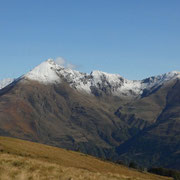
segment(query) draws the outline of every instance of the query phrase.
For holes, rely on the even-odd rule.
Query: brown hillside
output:
[[[119,165],[114,164],[109,162],[105,162],[93,157],[79,153],[58,148],[31,142],[21,140],[17,139],[4,137],[0,137],[0,179],[36,179],[62,179],[66,180],[72,179],[76,180],[83,179],[100,179],[104,180],[109,179],[117,180],[115,179],[124,180],[128,179],[131,180],[167,180],[172,178],[162,177],[147,173],[142,173],[132,169]]]

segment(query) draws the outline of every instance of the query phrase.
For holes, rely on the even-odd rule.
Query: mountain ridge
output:
[[[129,80],[125,78],[118,74],[111,74],[97,70],[93,71],[89,74],[88,73],[84,73],[61,66],[56,63],[51,59],[47,59],[49,60],[43,62],[32,70],[20,78],[22,80],[34,80],[46,84],[61,83],[62,79],[69,83],[71,87],[81,92],[84,92],[89,94],[93,94],[98,96],[105,93],[109,95],[118,96],[126,96],[137,97],[142,95],[146,91],[151,89],[153,90],[164,83],[165,83],[176,78],[180,78],[180,72],[174,71],[160,75],[151,77],[141,80]]]

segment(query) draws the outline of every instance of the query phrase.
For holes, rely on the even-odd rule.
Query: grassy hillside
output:
[[[139,172],[135,170],[119,165],[114,164],[109,162],[105,162],[93,157],[79,153],[58,148],[40,144],[7,137],[0,137],[0,179],[5,180],[13,179],[14,180],[23,180],[30,179],[28,180],[49,179],[75,180],[88,179],[108,180],[110,179],[115,180],[119,179],[120,180],[167,180],[172,178],[163,177],[143,172]]]

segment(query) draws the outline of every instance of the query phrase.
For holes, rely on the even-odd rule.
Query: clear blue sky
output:
[[[17,77],[25,73],[43,61],[49,58],[63,57],[73,64],[77,66],[78,70],[85,72],[91,72],[91,70],[99,70],[111,73],[118,73],[127,78],[132,79],[141,79],[148,76],[155,75],[174,70],[180,71],[180,0],[0,0],[0,79],[8,77]]]

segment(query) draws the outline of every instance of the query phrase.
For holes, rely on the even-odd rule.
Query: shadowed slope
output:
[[[179,94],[180,86],[180,81],[176,80],[168,84],[159,90],[156,94],[152,95],[152,96],[156,95],[156,99],[153,98],[153,102],[160,102],[159,105],[162,109],[159,113],[153,124],[141,131],[139,133],[117,148],[118,153],[122,158],[133,159],[137,162],[143,165],[156,166],[162,166],[164,167],[180,169],[180,155],[179,151],[180,147],[180,92]],[[155,115],[157,111],[152,111]],[[156,103],[156,110],[158,107]],[[143,113],[147,113],[146,111]],[[153,103],[150,104],[153,105]],[[151,106],[148,107],[151,108]]]

